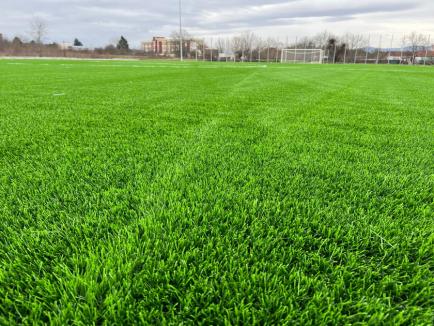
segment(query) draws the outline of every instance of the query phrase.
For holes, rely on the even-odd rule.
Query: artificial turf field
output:
[[[389,66],[184,63],[155,61],[120,62],[110,61],[0,60],[0,324],[120,324],[286,324],[290,325],[337,324],[409,324],[428,325],[434,323],[434,68]]]

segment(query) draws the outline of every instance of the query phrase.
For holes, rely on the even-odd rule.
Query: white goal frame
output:
[[[324,54],[324,50],[320,49],[299,49],[294,48],[290,49],[282,49],[281,54],[281,63],[297,63],[318,64],[322,64],[325,58]]]

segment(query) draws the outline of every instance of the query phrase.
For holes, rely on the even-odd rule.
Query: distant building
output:
[[[59,49],[64,50],[68,50],[72,48],[73,47],[73,43],[61,42],[63,43],[59,43],[58,45]]]
[[[143,43],[143,45],[145,52],[151,53],[162,56],[175,54],[176,49],[176,45],[174,41],[168,38],[164,37],[153,37],[152,41]]]
[[[434,46],[430,49],[432,50],[425,51],[418,51],[415,56],[415,63],[420,64],[434,64]]]
[[[402,53],[400,52],[390,52],[390,53],[387,57],[387,59],[388,63],[393,64],[398,64],[403,63],[404,59],[404,57]]]
[[[143,42],[142,47],[145,53],[160,56],[174,57],[179,55],[179,42],[170,38],[156,36],[149,42]],[[184,39],[183,42],[183,52],[186,57],[191,56],[193,52],[197,51],[200,52],[199,48],[199,44],[195,40],[191,39]]]
[[[434,49],[429,50],[416,51],[413,61],[413,53],[408,51],[398,52],[391,52],[387,59],[388,63],[395,64],[401,64],[399,63],[408,64],[434,64]]]
[[[88,50],[88,49],[82,46],[74,46],[74,44],[69,42],[63,42],[56,45],[60,48],[59,49],[64,51],[67,50],[79,51],[82,50]]]
[[[235,54],[233,53],[219,53],[219,51],[217,48],[216,53],[218,53],[218,60],[221,61],[235,61]]]

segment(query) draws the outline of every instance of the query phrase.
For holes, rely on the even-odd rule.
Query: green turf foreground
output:
[[[434,69],[428,67],[217,64],[204,63],[0,60],[0,324],[108,325],[149,324],[277,324],[300,325],[325,324],[409,324],[428,325],[434,323]]]

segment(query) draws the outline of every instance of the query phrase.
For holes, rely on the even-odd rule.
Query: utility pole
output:
[[[182,0],[179,0],[179,28],[180,46],[180,61],[183,61],[183,45],[182,28]]]

